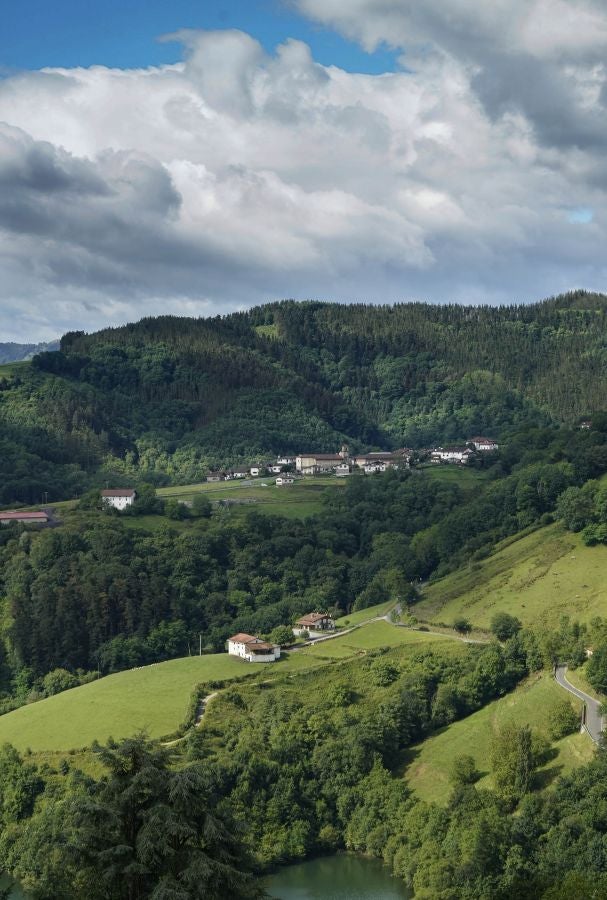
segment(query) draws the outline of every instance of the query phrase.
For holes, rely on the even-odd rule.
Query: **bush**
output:
[[[455,756],[452,763],[450,773],[450,780],[454,786],[473,784],[479,779],[480,775],[473,757],[466,754]]]
[[[492,618],[490,627],[493,634],[501,641],[505,641],[512,637],[520,631],[522,624],[519,619],[504,612],[498,612]]]
[[[549,727],[549,731],[550,737],[554,740],[558,740],[578,730],[580,722],[580,716],[573,708],[572,704],[568,700],[564,699],[556,703],[550,712]]]
[[[465,618],[461,617],[456,619],[453,623],[453,629],[460,634],[466,634],[470,633],[472,629],[472,624]]]

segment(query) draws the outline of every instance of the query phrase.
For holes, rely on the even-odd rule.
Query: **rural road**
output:
[[[585,703],[586,712],[585,721],[585,727],[592,740],[598,744],[600,740],[602,733],[603,722],[600,710],[601,704],[596,700],[570,683],[566,677],[567,665],[558,665],[555,671],[555,679],[560,686],[580,699]]]

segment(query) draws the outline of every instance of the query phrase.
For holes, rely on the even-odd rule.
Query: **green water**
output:
[[[283,900],[401,900],[412,897],[401,881],[391,876],[388,869],[378,860],[347,854],[325,857],[282,868],[268,879],[267,888],[271,897]]]

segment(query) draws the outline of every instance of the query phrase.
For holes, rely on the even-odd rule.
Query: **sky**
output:
[[[379,303],[418,300],[470,303],[528,302],[574,288],[605,289],[607,233],[607,8],[602,0],[423,0],[126,0],[6,1],[0,34],[0,341],[46,340],[72,329],[92,330],[157,314],[213,315],[283,298]]]

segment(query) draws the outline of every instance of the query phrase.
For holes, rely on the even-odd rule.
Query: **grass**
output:
[[[406,777],[416,795],[427,801],[446,803],[451,791],[449,776],[451,764],[456,755],[473,755],[478,769],[484,775],[477,784],[481,787],[491,787],[490,766],[490,747],[493,734],[500,725],[507,722],[530,725],[546,732],[551,710],[557,702],[568,697],[578,710],[582,706],[574,697],[565,693],[547,673],[529,679],[510,694],[489,704],[467,718],[452,724],[411,751],[412,760],[406,769]],[[546,787],[556,776],[565,774],[593,758],[594,746],[588,735],[575,733],[555,743],[556,757],[544,765],[540,771],[540,782]]]
[[[395,626],[383,621],[377,621],[361,627],[341,637],[321,642],[310,648],[306,648],[309,653],[320,656],[343,657],[378,647],[396,647],[406,645],[413,645],[448,641],[448,638],[428,632],[421,632]]]
[[[433,622],[452,623],[457,616],[465,616],[477,627],[487,629],[495,612],[502,611],[515,615],[526,625],[556,626],[563,614],[584,622],[607,612],[607,588],[604,577],[607,564],[607,546],[585,547],[579,535],[568,533],[559,523],[535,531],[520,538],[503,542],[487,559],[475,562],[428,586],[424,591],[424,597],[414,610],[416,617]]]
[[[366,650],[381,646],[389,647],[412,646],[446,640],[439,636],[396,627],[380,620],[349,634],[283,655],[280,662],[266,666],[254,666],[224,654],[188,657],[118,673],[0,716],[0,743],[8,741],[21,750],[56,752],[84,748],[94,740],[105,741],[111,736],[117,740],[143,729],[152,737],[161,737],[175,731],[184,720],[192,692],[196,685],[208,681],[238,679],[244,676],[271,681],[287,673],[299,673],[361,654]]]
[[[486,473],[481,470],[453,465],[429,465],[418,468],[422,472],[423,476],[442,483],[451,484],[456,484],[460,487],[467,493],[471,492],[477,489],[479,482],[486,481]]]
[[[5,377],[11,377],[17,370],[30,365],[30,361],[18,361],[16,362],[12,362],[0,364],[0,378]]]
[[[383,603],[360,610],[344,616],[336,620],[336,624],[340,626],[356,625],[369,619],[379,616],[385,616],[395,605],[395,601],[391,600]]]
[[[568,668],[566,675],[567,680],[575,687],[583,691],[595,699],[602,703],[606,702],[607,698],[596,691],[587,679],[586,672],[586,665],[583,665],[576,669]]]
[[[151,737],[159,737],[175,730],[184,719],[191,693],[197,683],[212,680],[237,678],[252,672],[246,663],[223,654],[184,658],[111,675],[0,716],[0,743],[7,741],[22,749],[57,751],[85,747],[95,740],[104,741],[111,736],[118,739],[145,728]]]
[[[232,514],[253,509],[262,512],[294,518],[305,518],[317,514],[322,509],[322,494],[327,489],[340,489],[344,482],[336,478],[307,478],[292,485],[278,487],[275,483],[275,475],[264,478],[248,479],[217,483],[201,483],[182,486],[172,486],[158,489],[157,494],[162,497],[190,501],[196,494],[203,493],[211,500],[254,501],[250,503],[236,503],[228,510]]]

